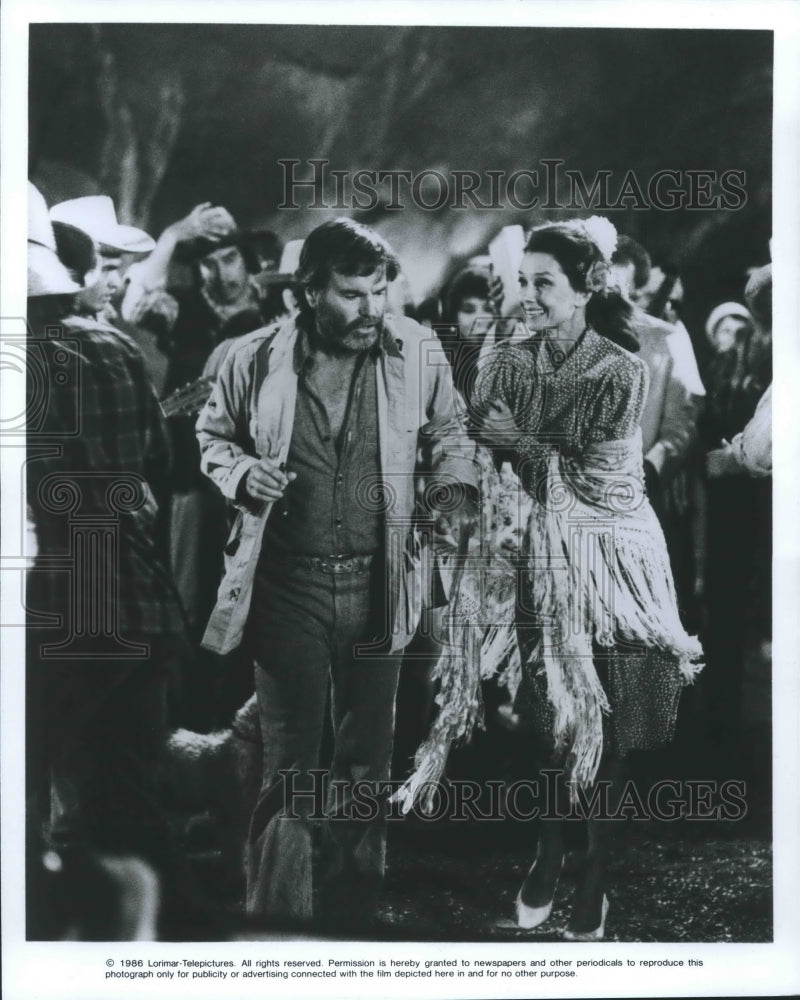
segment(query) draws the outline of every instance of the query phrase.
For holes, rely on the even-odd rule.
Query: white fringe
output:
[[[529,521],[530,545],[529,569],[535,621],[541,625],[542,634],[526,668],[544,672],[555,717],[553,734],[556,748],[564,754],[572,793],[594,782],[603,752],[603,714],[611,710],[594,665],[592,642],[608,647],[623,645],[660,651],[674,656],[684,683],[691,683],[702,668],[700,642],[686,633],[680,621],[665,541],[659,524],[643,493],[640,436],[593,446],[581,457],[580,465],[553,450],[546,461],[546,492],[533,506]],[[468,738],[482,718],[479,683],[509,665],[509,689],[515,692],[521,668],[514,623],[514,587],[497,585],[488,611],[477,581],[482,568],[470,569],[468,561],[451,604],[447,649],[437,664],[433,676],[442,683],[436,700],[440,710],[429,735],[416,753],[413,773],[394,797],[407,813],[418,799],[424,810],[430,808],[436,783],[442,779],[451,743]],[[485,509],[490,507],[498,481],[487,474],[484,483]],[[513,566],[495,551],[498,565],[513,574]]]

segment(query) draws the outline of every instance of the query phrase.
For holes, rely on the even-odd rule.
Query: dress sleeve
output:
[[[632,436],[639,427],[648,389],[648,372],[644,362],[634,357],[624,357],[616,361],[598,383],[596,395],[587,405],[587,441],[592,443],[624,439]]]
[[[503,401],[513,413],[519,427],[524,427],[526,423],[525,417],[531,405],[535,383],[534,363],[530,352],[515,345],[499,344],[480,365],[473,394],[473,407],[477,410],[485,408],[498,399]]]

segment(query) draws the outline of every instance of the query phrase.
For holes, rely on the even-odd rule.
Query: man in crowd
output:
[[[164,387],[165,395],[208,374],[208,361],[220,344],[265,325],[267,290],[256,279],[256,272],[278,268],[279,246],[273,233],[244,234],[225,207],[202,203],[161,233],[151,256],[130,269],[120,311],[124,319],[136,320],[155,295],[172,300],[174,308],[168,317],[162,308],[162,331],[158,341],[166,367]],[[188,621],[192,640],[198,643],[212,608],[222,570],[223,548],[229,525],[225,501],[200,472],[200,455],[194,432],[194,416],[182,414],[170,418],[169,430],[174,458],[169,523],[171,567]],[[224,685],[218,659],[199,649],[193,684],[185,684],[180,721],[191,728],[208,730],[227,721],[231,713],[252,693],[249,668],[243,677],[235,662],[227,664]],[[190,282],[181,286],[172,282],[181,267],[190,271]]]
[[[146,255],[155,248],[155,241],[143,231],[132,226],[120,225],[117,221],[115,208],[111,197],[100,195],[83,197],[59,203],[50,210],[50,217],[58,240],[61,227],[74,228],[88,235],[94,243],[97,256],[95,268],[86,275],[85,287],[77,294],[76,308],[81,314],[113,322],[115,315],[112,302],[122,286],[121,266],[123,254]]]
[[[375,232],[348,220],[338,220],[318,226],[305,240],[299,262],[300,312],[295,319],[254,333],[233,348],[223,364],[216,387],[197,424],[204,471],[241,510],[226,549],[227,571],[203,642],[223,654],[247,638],[255,663],[255,679],[264,744],[264,780],[249,832],[247,905],[249,912],[293,920],[316,918],[336,929],[365,925],[374,913],[383,877],[386,833],[379,785],[390,773],[395,695],[402,651],[417,629],[425,589],[420,579],[425,550],[413,522],[416,476],[451,486],[462,498],[448,516],[428,510],[439,531],[467,530],[474,517],[475,453],[458,416],[450,369],[440,349],[414,321],[385,313],[388,283],[399,273],[394,252]],[[312,902],[312,812],[320,810],[318,769],[330,682],[333,756],[316,902]]]
[[[696,443],[698,419],[705,399],[705,391],[699,373],[691,341],[687,332],[653,316],[634,305],[633,326],[641,345],[639,355],[647,364],[650,376],[648,393],[641,421],[645,477],[648,495],[665,532],[681,609],[686,614],[693,603],[694,574],[691,520],[690,460]],[[631,302],[636,291],[646,286],[650,278],[650,259],[646,250],[632,238],[622,235],[619,239],[612,261],[612,278],[623,295]]]
[[[51,815],[45,823],[52,846],[67,858],[93,851],[143,856],[165,878],[164,934],[176,932],[176,917],[189,926],[190,914],[178,857],[158,801],[156,783],[160,753],[166,737],[166,693],[171,672],[188,650],[181,611],[160,542],[158,498],[164,494],[170,452],[161,412],[139,350],[123,333],[85,313],[96,285],[108,285],[107,272],[95,267],[92,241],[73,257],[73,283],[53,283],[55,242],[42,196],[31,186],[29,232],[46,234],[36,242],[50,249],[48,271],[42,271],[42,250],[29,247],[29,320],[31,331],[32,374],[47,372],[46,398],[40,399],[42,384],[31,385],[31,410],[38,420],[28,428],[28,496],[37,535],[38,557],[29,578],[29,726]],[[58,206],[56,214],[76,231],[93,235],[97,248],[119,248],[130,236],[98,199],[78,199],[83,205]],[[84,297],[84,315],[76,315],[75,293]],[[56,323],[62,336],[51,335]]]

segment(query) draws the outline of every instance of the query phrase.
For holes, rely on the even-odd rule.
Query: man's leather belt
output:
[[[335,556],[317,557],[305,556],[271,550],[268,557],[271,564],[279,563],[289,567],[306,569],[329,575],[349,574],[369,571],[374,559],[374,555],[354,556],[339,555]]]

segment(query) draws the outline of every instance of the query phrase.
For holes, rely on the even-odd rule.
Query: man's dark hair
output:
[[[91,237],[79,229],[68,224],[55,221],[53,225],[53,232],[56,244],[57,253],[60,261],[67,269],[78,284],[84,285],[86,276],[96,266],[98,255]]]
[[[619,234],[617,245],[612,257],[612,263],[621,265],[634,264],[634,286],[637,291],[646,286],[650,277],[652,264],[650,256],[644,247],[629,236]]]
[[[324,223],[312,231],[304,242],[295,279],[301,285],[310,290],[322,289],[327,285],[332,272],[347,276],[366,276],[384,266],[388,281],[394,280],[399,272],[399,263],[393,250],[381,236],[368,227],[348,219],[341,218]]]

